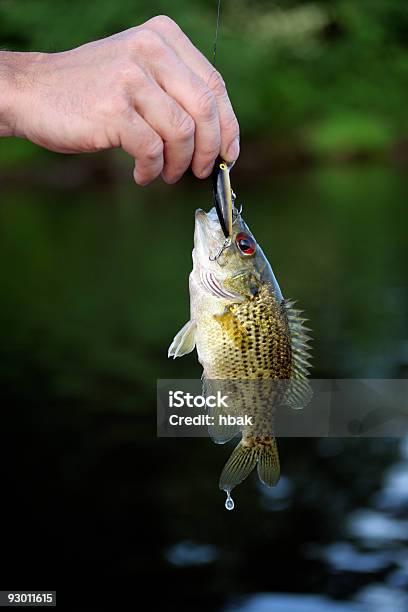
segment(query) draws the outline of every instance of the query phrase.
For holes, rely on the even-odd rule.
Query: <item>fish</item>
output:
[[[305,325],[306,320],[293,301],[285,300],[267,257],[242,217],[242,211],[235,208],[235,195],[230,187],[228,166],[221,160],[214,175],[214,205],[209,212],[199,209],[195,213],[194,246],[192,254],[193,268],[189,277],[190,319],[175,336],[168,350],[168,356],[175,359],[196,350],[203,371],[202,378],[206,395],[220,389],[229,396],[229,409],[213,408],[214,426],[209,428],[211,437],[218,443],[225,443],[241,432],[241,440],[233,451],[220,476],[219,488],[227,493],[226,507],[232,510],[231,490],[246,478],[256,466],[260,481],[270,487],[277,485],[280,475],[280,464],[276,440],[273,434],[273,423],[276,406],[286,404],[295,408],[303,407],[310,401],[312,392],[307,378],[310,370],[310,330]],[[251,415],[251,424],[229,427],[221,424],[220,416],[238,416]]]

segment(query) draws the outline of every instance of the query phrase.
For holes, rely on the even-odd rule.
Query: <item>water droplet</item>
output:
[[[231,496],[229,491],[227,491],[227,498],[225,502],[225,508],[228,510],[233,510],[235,505],[233,500]]]

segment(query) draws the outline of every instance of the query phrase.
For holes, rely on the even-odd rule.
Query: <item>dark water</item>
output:
[[[88,602],[93,597],[116,606],[130,592],[136,599],[146,592],[155,606],[178,610],[279,611],[408,610],[408,444],[400,440],[302,440],[284,439],[279,442],[283,476],[276,490],[261,489],[254,476],[235,491],[236,511],[226,512],[217,479],[230,449],[203,439],[156,439],[155,379],[199,377],[201,373],[194,354],[175,361],[166,360],[168,344],[188,317],[187,277],[190,270],[194,208],[209,205],[209,191],[204,184],[187,179],[172,188],[158,184],[142,191],[127,183],[78,188],[47,187],[13,184],[2,190],[0,209],[0,291],[2,422],[1,451],[2,588],[57,588],[60,602],[70,602],[82,588]],[[239,167],[234,170],[234,186],[244,205],[244,216],[269,258],[285,296],[298,299],[312,321],[314,341],[314,378],[408,377],[407,180],[401,171],[381,166],[325,169],[239,184]]]

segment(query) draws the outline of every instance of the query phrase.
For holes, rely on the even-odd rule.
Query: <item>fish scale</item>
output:
[[[212,379],[227,379],[276,378],[289,379],[291,372],[291,348],[289,328],[286,314],[284,308],[277,301],[272,292],[271,287],[265,284],[256,296],[241,303],[229,305],[224,314],[210,317],[203,324],[209,342],[213,343],[213,360],[204,364],[204,377]]]

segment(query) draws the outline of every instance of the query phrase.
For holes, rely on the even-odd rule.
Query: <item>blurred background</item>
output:
[[[215,445],[208,439],[156,439],[156,378],[198,378],[202,373],[194,354],[173,362],[166,359],[168,344],[189,316],[188,279],[191,263],[194,209],[211,205],[210,183],[188,176],[172,187],[158,181],[143,190],[132,183],[132,161],[119,151],[79,156],[56,155],[21,140],[0,140],[0,269],[1,498],[2,556],[1,588],[57,589],[60,602],[73,609],[80,592],[85,610],[94,602],[117,609],[129,594],[137,604],[145,594],[156,608],[234,612],[335,612],[361,610],[396,612],[408,610],[408,442],[395,439],[280,440],[282,479],[274,490],[259,487],[255,476],[235,491],[236,510],[227,513],[217,481],[230,448]],[[217,62],[229,89],[242,129],[242,154],[232,173],[233,187],[244,207],[244,217],[268,256],[285,296],[297,299],[310,318],[314,337],[314,378],[406,378],[408,371],[407,209],[408,119],[408,6],[404,0],[322,1],[223,0]],[[0,41],[3,49],[59,51],[120,31],[163,12],[175,19],[201,51],[211,60],[216,16],[216,0],[101,0],[85,3],[78,0],[4,0],[0,2]]]

